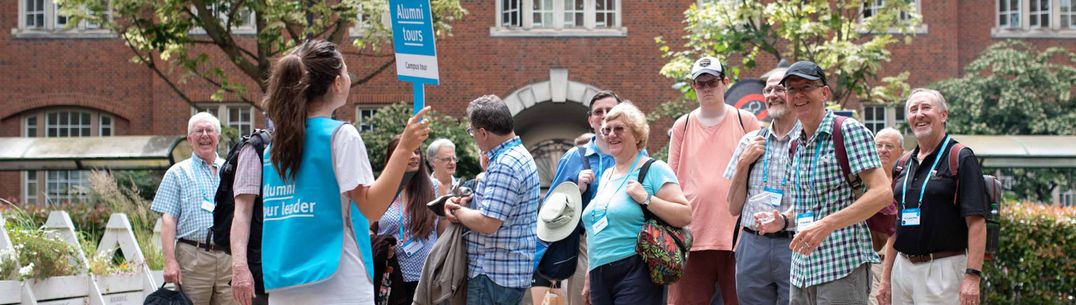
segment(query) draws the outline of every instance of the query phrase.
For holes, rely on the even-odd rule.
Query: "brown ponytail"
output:
[[[306,121],[310,104],[318,100],[327,93],[336,77],[341,75],[343,60],[335,45],[323,40],[309,40],[300,45],[277,61],[271,72],[267,92],[263,102],[270,120],[274,123],[273,140],[270,151],[270,157],[274,167],[284,180],[294,180],[300,167],[305,141]]]
[[[410,220],[407,228],[413,236],[420,237],[426,237],[433,231],[436,218],[435,214],[428,208],[426,207],[426,203],[433,200],[435,196],[431,178],[425,168],[426,160],[420,149],[415,152],[420,156],[419,169],[403,188],[403,192],[407,194],[407,202],[400,203],[406,205]],[[400,136],[398,135],[393,137],[387,146],[386,159],[390,158],[394,152],[400,141]]]

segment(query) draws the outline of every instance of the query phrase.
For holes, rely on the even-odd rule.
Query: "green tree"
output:
[[[260,94],[266,90],[271,60],[308,38],[321,38],[341,45],[348,40],[358,51],[343,52],[348,58],[372,58],[382,63],[368,67],[350,67],[353,87],[365,83],[394,65],[395,60],[391,49],[384,46],[391,41],[391,29],[381,21],[388,10],[387,0],[284,1],[278,0],[57,0],[62,13],[72,18],[71,27],[83,20],[97,24],[116,32],[134,55],[132,60],[149,68],[186,102],[193,103],[189,86],[181,86],[193,78],[216,90],[210,98],[215,101],[231,100],[244,102],[260,108],[251,98],[249,86],[255,86]],[[431,4],[434,27],[438,36],[446,36],[451,30],[449,23],[466,13],[457,0],[433,0]],[[362,35],[356,38],[349,37],[349,29],[361,19]],[[237,29],[252,24],[252,36],[236,35]]]
[[[431,110],[426,116],[430,123],[431,132],[428,141],[422,146],[421,151],[425,154],[427,146],[433,139],[446,138],[452,141],[456,145],[457,165],[456,177],[474,178],[481,170],[478,158],[478,150],[471,137],[467,132],[468,123],[451,116],[441,114]],[[386,159],[386,147],[391,138],[402,133],[404,125],[410,116],[412,111],[410,103],[399,103],[380,108],[370,121],[376,128],[376,132],[366,132],[362,134],[372,166],[376,173],[383,169]]]
[[[730,78],[737,79],[743,71],[754,68],[760,58],[769,57],[775,60],[810,60],[827,69],[828,80],[834,92],[834,100],[842,106],[852,98],[881,102],[898,100],[905,93],[907,73],[881,79],[882,86],[876,85],[881,64],[890,61],[891,55],[887,48],[898,40],[893,34],[913,34],[921,19],[909,1],[896,0],[886,1],[881,8],[863,12],[863,0],[820,0],[786,1],[741,0],[708,2],[701,6],[692,5],[685,13],[685,34],[682,50],[674,50],[662,36],[655,39],[669,62],[661,70],[662,75],[680,81],[677,85],[691,101],[694,95],[686,84],[686,78],[694,60],[704,55],[717,56],[726,64]],[[739,58],[740,65],[730,64],[732,58]],[[912,35],[904,36],[905,43],[911,42]]]
[[[947,127],[950,132],[957,134],[992,135],[1076,135],[1076,101],[1072,96],[1076,82],[1076,53],[1063,48],[1049,48],[1041,52],[1024,42],[1000,42],[989,47],[976,59],[967,66],[963,77],[941,81],[930,86],[942,92],[950,105]],[[1030,198],[1041,201],[1049,201],[1054,188],[1072,185],[1073,169],[1054,168],[1042,169],[1019,168],[1015,169],[1002,169],[1002,174],[1016,178],[1011,190],[1019,198]]]

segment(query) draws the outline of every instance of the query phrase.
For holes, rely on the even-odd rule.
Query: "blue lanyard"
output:
[[[606,210],[607,210],[609,205],[612,198],[620,189],[624,187],[630,178],[629,176],[632,171],[635,167],[642,156],[642,153],[640,152],[629,168],[621,184],[608,196],[607,195],[607,200],[601,201],[602,205],[592,210],[592,219],[597,220],[597,213],[599,209],[603,211],[603,215]],[[602,183],[597,193],[602,193],[600,188],[605,186],[608,184]],[[612,174],[609,177],[610,181],[612,178]]]
[[[400,216],[399,233],[400,237],[398,243],[404,243],[406,239],[405,230],[404,228],[405,224],[405,211],[404,204],[405,204],[398,195],[395,201],[399,204]]]
[[[930,180],[930,175],[935,169],[938,164],[946,146],[949,142],[951,138],[947,134],[943,141],[941,146],[937,148],[936,153],[936,158],[927,174],[926,178],[925,178],[920,191],[919,200],[918,206],[921,206],[927,185]],[[902,210],[906,205],[906,198],[908,181],[912,174],[909,170],[905,175],[902,192]]]
[[[521,145],[521,141],[519,141],[519,140],[515,138],[511,140],[500,149],[493,153],[490,160],[489,159],[490,163],[494,162],[498,157],[502,153],[515,147]]]
[[[814,184],[814,179],[816,175],[818,168],[818,161],[819,161],[821,152],[826,149],[823,145],[828,143],[829,141],[823,142],[825,143],[818,144],[819,141],[813,141],[818,145],[816,146],[814,159],[812,164],[812,168],[808,174],[808,180],[809,188],[813,190],[815,189]],[[797,152],[796,156],[793,156],[793,167],[796,168],[796,173],[797,185],[801,182],[801,177],[800,173],[801,169],[799,165],[799,153]],[[787,174],[785,179],[787,182]]]
[[[768,148],[770,141],[770,135],[772,135],[772,132],[768,132],[765,140],[763,160],[762,176],[762,183],[764,187],[768,185],[767,184],[768,178],[770,174],[768,170],[768,165],[769,161],[768,156],[769,153]],[[787,185],[788,178],[785,174],[781,182],[781,186]]]

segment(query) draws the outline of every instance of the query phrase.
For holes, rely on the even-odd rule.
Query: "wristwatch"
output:
[[[971,268],[967,268],[964,273],[968,275],[973,275],[977,277],[981,277],[982,275],[981,271]]]
[[[648,194],[645,200],[639,204],[642,205],[644,207],[648,207],[651,202],[652,196],[653,195]]]

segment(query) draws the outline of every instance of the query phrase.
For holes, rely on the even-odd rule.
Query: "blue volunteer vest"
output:
[[[294,181],[286,181],[271,163],[269,146],[265,150],[263,168],[263,223],[262,258],[265,287],[267,291],[315,283],[326,280],[336,272],[341,259],[345,226],[340,204],[340,190],[336,181],[332,159],[332,134],[344,123],[324,117],[308,118],[301,164]],[[352,217],[352,226],[368,278],[373,274],[371,242],[367,230],[369,223],[354,204],[349,204]]]

